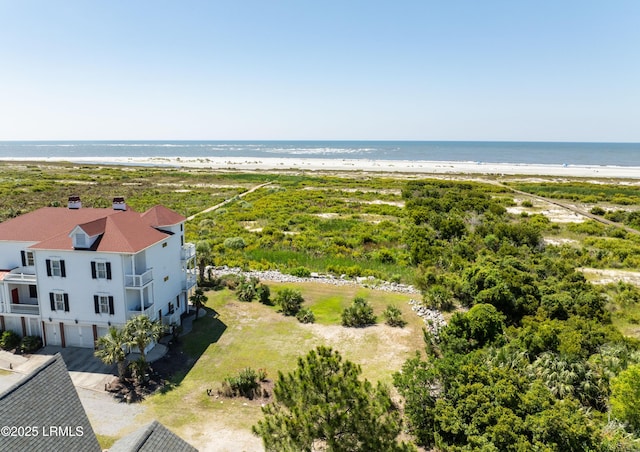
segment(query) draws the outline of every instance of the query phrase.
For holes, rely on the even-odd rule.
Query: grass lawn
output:
[[[393,372],[399,370],[403,362],[417,350],[422,350],[422,320],[412,312],[408,303],[410,296],[374,291],[353,286],[334,286],[316,283],[299,284],[270,284],[272,299],[280,288],[291,287],[300,290],[305,298],[304,306],[310,307],[317,317],[317,324],[302,325],[293,317],[284,317],[275,306],[266,306],[257,302],[249,303],[239,302],[231,291],[207,292],[207,316],[194,323],[194,330],[183,338],[185,352],[197,359],[186,375],[178,377],[172,390],[153,396],[143,403],[148,407],[145,416],[159,421],[179,433],[192,438],[209,431],[212,422],[230,429],[249,431],[250,427],[262,416],[259,404],[242,399],[222,400],[207,395],[207,389],[217,389],[224,378],[234,374],[246,367],[266,369],[269,378],[276,379],[278,371],[287,372],[295,368],[298,358],[319,345],[328,345],[340,351],[344,358],[362,365],[363,376],[369,380],[390,383]],[[340,313],[345,306],[349,305],[355,296],[362,296],[373,305],[379,324],[368,328],[355,329],[340,327]],[[399,307],[408,323],[405,328],[392,328],[384,324],[380,314],[391,303]]]

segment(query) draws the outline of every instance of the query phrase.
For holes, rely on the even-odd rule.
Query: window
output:
[[[78,234],[75,234],[76,247],[81,248],[87,247],[86,246],[86,238],[85,234],[81,233],[76,233]]]
[[[167,242],[164,242],[162,245],[163,248],[167,246]]]
[[[94,295],[94,308],[96,314],[107,314],[114,315],[114,300],[113,296],[103,295]]]
[[[169,276],[165,276],[164,278],[164,282],[168,281],[169,280]]]
[[[168,304],[168,315],[170,315],[174,313],[174,304],[170,302]]]
[[[37,298],[37,286],[35,285],[29,285],[29,294],[30,298]]]
[[[58,259],[46,259],[47,276],[53,276],[66,277],[65,261]]]
[[[68,294],[64,293],[50,293],[50,303],[52,311],[60,311],[69,312],[69,303]]]
[[[34,266],[35,264],[34,253],[31,251],[21,251],[22,265],[25,266]]]
[[[91,262],[91,266],[92,276],[93,279],[108,279],[108,280],[112,279],[111,266],[110,262]]]

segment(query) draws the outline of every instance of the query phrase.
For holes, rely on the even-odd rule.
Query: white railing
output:
[[[36,282],[37,279],[35,274],[25,273],[19,272],[21,273],[15,272],[17,273],[9,273],[5,275],[4,280],[5,281],[16,281],[27,282],[31,283]]]
[[[18,304],[10,303],[10,312],[16,314],[40,315],[39,305]]]
[[[188,290],[195,286],[197,283],[197,276],[194,274],[190,273],[186,273],[186,277],[183,281],[182,288],[184,290]]]
[[[128,310],[127,315],[127,319],[129,319],[136,316],[143,315],[147,316],[151,319],[153,319],[153,314],[154,308],[153,304],[151,304],[143,310]]]
[[[147,269],[144,273],[140,274],[133,274],[125,275],[125,287],[143,287],[149,283],[153,280],[152,269]]]
[[[194,257],[196,253],[195,244],[191,243],[187,243],[182,246],[181,253],[181,259],[184,260],[188,260]]]

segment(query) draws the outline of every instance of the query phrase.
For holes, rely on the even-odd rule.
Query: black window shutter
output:
[[[64,308],[65,312],[69,312],[69,303],[68,294],[64,293],[66,294],[63,294],[64,300]]]
[[[60,260],[61,274],[62,277],[66,277],[65,261],[64,260]]]
[[[54,297],[54,293],[49,293],[50,303],[51,310],[54,311],[56,310],[55,302]]]
[[[26,266],[27,265],[26,258],[26,254],[24,250],[22,250],[21,253],[22,266]]]
[[[179,294],[176,298],[177,306],[177,308],[180,308],[180,298]]]
[[[108,298],[109,306],[109,312],[112,316],[114,313],[114,298],[113,296],[109,296]]]
[[[92,261],[91,264],[91,269],[92,279],[96,279],[96,262]]]
[[[110,280],[112,279],[111,266],[110,262],[107,262],[106,265],[106,275],[108,280]]]
[[[52,276],[51,267],[51,260],[47,258],[46,263],[47,276]]]
[[[94,296],[94,306],[95,312],[96,314],[100,313],[99,304],[99,296],[95,295]]]

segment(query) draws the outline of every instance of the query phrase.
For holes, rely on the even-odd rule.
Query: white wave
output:
[[[366,154],[375,151],[375,149],[369,148],[292,148],[272,148],[263,150],[266,153],[282,154],[301,155],[324,155],[347,154]]]

